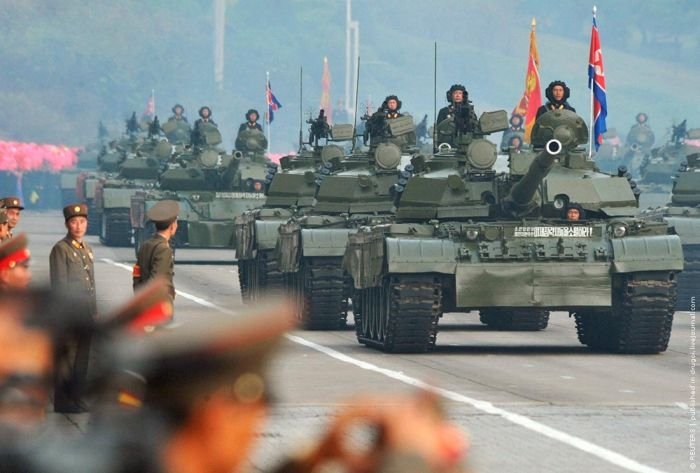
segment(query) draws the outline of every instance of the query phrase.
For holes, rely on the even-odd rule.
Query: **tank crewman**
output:
[[[7,210],[3,208],[0,208],[0,243],[10,238],[10,233],[8,219],[7,214]]]
[[[448,118],[454,118],[457,130],[462,133],[472,132],[478,129],[478,121],[472,104],[468,98],[468,93],[464,85],[460,84],[454,84],[446,91],[446,99],[449,105],[443,108],[438,112],[437,125]]]
[[[648,127],[648,116],[645,112],[641,112],[636,115],[635,119],[636,123],[637,124],[641,126]]]
[[[198,115],[199,113],[200,118],[195,121],[192,133],[191,141],[193,145],[200,146],[204,144],[204,139],[201,135],[201,129],[202,125],[206,124],[210,124],[216,127],[218,127],[211,117],[211,110],[209,106],[204,106],[199,109]]]
[[[135,290],[149,280],[158,276],[163,276],[168,282],[170,298],[175,299],[175,291],[173,279],[174,275],[174,254],[169,242],[176,232],[178,227],[177,218],[180,210],[178,201],[164,200],[159,202],[147,211],[147,218],[154,222],[156,230],[152,237],[144,242],[139,250],[136,263],[133,268],[133,286]]]
[[[388,95],[385,99],[377,111],[370,116],[367,120],[364,133],[364,143],[366,144],[369,136],[371,143],[376,143],[377,140],[381,141],[389,136],[388,126],[386,120],[404,116],[400,111],[402,104],[397,95]]]
[[[52,289],[69,297],[75,295],[87,301],[80,314],[87,325],[95,316],[97,311],[94,270],[94,257],[91,247],[83,240],[87,229],[88,205],[76,203],[66,206],[63,210],[67,235],[54,245],[50,254],[50,276]],[[64,353],[57,365],[54,405],[55,412],[72,413],[85,412],[89,409],[82,398],[86,383],[91,342],[91,334],[83,331],[65,339]]]
[[[262,126],[258,123],[259,115],[258,111],[254,109],[249,109],[245,115],[246,121],[239,126],[238,134],[239,133],[245,130],[251,130],[256,129],[262,132],[263,131]]]
[[[565,82],[557,80],[550,83],[545,92],[548,102],[538,109],[536,117],[538,118],[543,114],[551,110],[559,110],[563,109],[572,111],[573,112],[577,112],[567,101],[570,95],[570,90]]]
[[[31,272],[29,268],[30,252],[28,248],[28,240],[25,234],[19,234],[17,237],[9,239],[0,244],[0,292],[4,292],[25,289],[27,288],[31,280]]]
[[[183,106],[182,105],[178,103],[173,106],[171,110],[172,110],[173,114],[171,117],[169,117],[168,121],[183,121],[186,123],[188,122],[187,118],[184,115],[185,110]]]
[[[328,122],[327,117],[324,109],[320,109],[318,117],[315,119],[309,118],[307,122],[310,126],[309,142],[316,147],[319,139],[329,139],[331,132],[331,128]]]
[[[571,203],[567,206],[566,215],[566,219],[569,221],[577,221],[581,220],[585,218],[585,213],[583,209],[580,204],[575,203]]]
[[[19,222],[21,214],[21,211],[25,209],[21,204],[20,198],[15,196],[10,196],[2,198],[3,206],[7,212],[8,224],[11,238],[13,235],[13,231]]]

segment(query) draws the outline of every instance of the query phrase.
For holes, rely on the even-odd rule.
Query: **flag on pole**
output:
[[[331,79],[327,57],[324,57],[324,63],[322,80],[321,84],[322,88],[320,104],[320,109],[323,109],[328,120],[329,124],[332,124],[332,107],[331,103],[330,94]]]
[[[273,93],[271,89],[270,82],[268,78],[266,88],[266,94],[268,110],[267,122],[270,123],[274,120],[274,111],[275,111],[282,107],[281,103],[277,99]]]
[[[537,111],[542,104],[539,71],[540,60],[536,42],[536,22],[534,17],[531,24],[529,54],[524,93],[520,101],[513,111],[513,114],[518,114],[524,117],[525,129],[524,140],[529,143],[532,130],[536,117]]]
[[[596,20],[596,7],[593,8],[593,19],[589,57],[588,76],[589,77],[588,86],[592,94],[592,118],[593,140],[595,147],[596,152],[603,142],[603,135],[607,130],[606,124],[607,108],[605,78],[602,53],[601,49],[599,33]]]
[[[155,101],[154,90],[148,100],[147,104],[143,113],[142,118],[149,121],[153,120],[155,116]]]

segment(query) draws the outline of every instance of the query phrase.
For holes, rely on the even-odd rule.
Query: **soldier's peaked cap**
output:
[[[261,385],[268,359],[282,339],[283,334],[295,325],[295,317],[287,304],[275,304],[261,307],[245,314],[224,318],[205,324],[190,325],[167,331],[158,331],[147,337],[131,337],[123,340],[116,348],[117,368],[140,374],[144,378],[146,386],[144,400],[146,405],[163,408],[188,406],[197,400],[223,387],[231,387],[237,395],[240,381],[244,398],[251,385]],[[253,379],[259,383],[242,382]]]
[[[74,217],[81,216],[87,218],[88,216],[88,208],[86,204],[76,203],[64,207],[63,212],[65,222]]]
[[[28,239],[25,233],[22,233],[0,244],[0,270],[11,269],[18,265],[27,261],[30,257],[30,253],[28,247]]]
[[[147,211],[147,218],[154,222],[171,222],[177,219],[179,213],[180,207],[178,202],[173,200],[164,200],[157,203]]]
[[[13,196],[9,196],[2,199],[3,203],[3,207],[8,208],[16,208],[20,210],[23,210],[24,208],[21,204],[21,200],[19,197]]]
[[[172,317],[173,310],[168,283],[164,277],[156,277],[138,290],[134,297],[121,307],[107,316],[102,323],[102,327],[107,330],[116,329],[125,329],[134,334],[143,334],[150,328],[164,323]]]

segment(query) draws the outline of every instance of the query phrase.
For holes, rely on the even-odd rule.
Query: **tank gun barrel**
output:
[[[517,214],[529,213],[533,205],[532,201],[540,184],[550,171],[556,159],[564,150],[562,142],[557,139],[551,139],[546,143],[544,148],[534,159],[527,172],[512,188],[506,200],[511,206],[512,211]]]

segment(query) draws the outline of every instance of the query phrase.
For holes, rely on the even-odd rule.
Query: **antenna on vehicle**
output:
[[[353,139],[351,151],[354,152],[356,143],[356,139],[357,135],[356,130],[357,121],[358,105],[359,89],[360,67],[360,57],[358,54],[357,63],[357,73],[356,82],[355,99],[354,112],[353,135]]]
[[[433,151],[436,152],[437,134],[437,107],[436,103],[437,99],[437,83],[436,85],[437,77],[437,41],[434,44],[434,114],[433,137]]]
[[[300,66],[299,99],[299,153],[300,155],[303,147],[303,109],[302,111],[303,103],[303,66]]]

